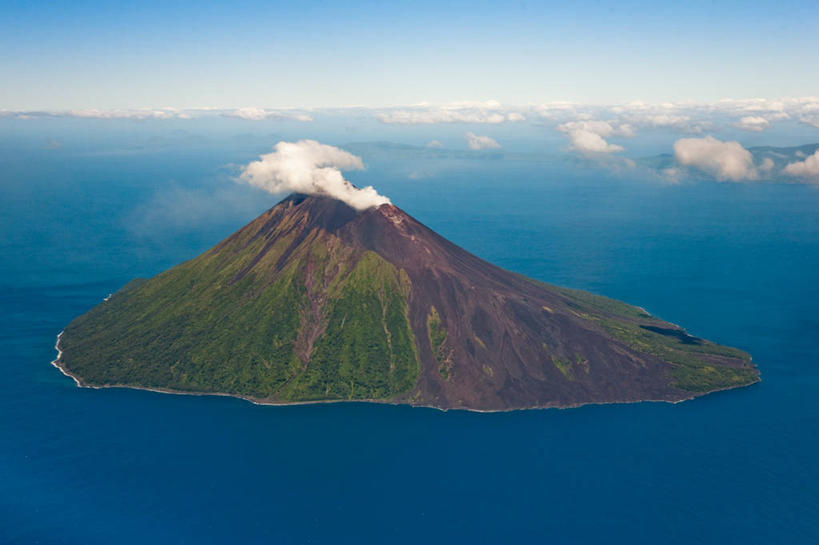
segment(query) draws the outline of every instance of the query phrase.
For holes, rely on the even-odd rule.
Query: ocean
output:
[[[53,366],[55,337],[67,323],[132,278],[150,276],[202,252],[276,202],[277,198],[229,181],[235,165],[248,161],[273,142],[246,135],[226,143],[180,135],[173,143],[151,141],[129,146],[89,136],[48,148],[31,134],[0,152],[0,431],[0,543],[197,543],[353,544],[372,543],[726,544],[819,543],[819,281],[819,189],[797,184],[668,183],[634,179],[558,158],[507,154],[431,154],[373,144],[352,145],[369,167],[350,176],[357,184],[372,184],[409,213],[463,247],[498,265],[551,283],[589,290],[634,304],[699,336],[749,351],[762,372],[762,383],[678,404],[646,403],[487,414],[356,403],[271,407],[223,397],[181,396],[123,389],[79,389]]]

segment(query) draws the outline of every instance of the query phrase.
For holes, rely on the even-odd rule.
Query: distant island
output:
[[[293,194],[202,255],[149,279],[136,279],[67,326],[59,338],[56,365],[83,386],[144,388],[168,392],[227,395],[273,404],[357,400],[488,411],[651,400],[676,402],[711,392],[749,385],[760,379],[748,353],[698,338],[633,306],[601,296],[542,283],[492,265],[448,241],[390,203],[360,211],[329,197]]]

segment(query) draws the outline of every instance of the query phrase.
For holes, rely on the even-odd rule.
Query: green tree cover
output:
[[[407,300],[409,293],[409,279],[373,252],[366,252],[347,279],[336,288],[338,294],[328,315],[327,328],[312,351],[310,362],[305,371],[284,388],[281,397],[287,400],[349,399],[385,399],[411,390],[420,370],[414,337],[409,326]]]
[[[407,316],[408,278],[374,253],[366,251],[354,265],[331,258],[324,241],[306,241],[291,254],[284,269],[273,274],[274,266],[291,240],[281,239],[244,276],[240,275],[263,248],[266,240],[237,237],[227,248],[216,249],[146,281],[134,282],[67,326],[61,341],[65,366],[92,385],[124,384],[186,391],[231,393],[260,398],[292,401],[322,399],[385,399],[411,390],[420,368]],[[305,285],[308,257],[318,264],[313,270],[314,281],[331,276],[326,305],[327,329],[316,344],[307,365],[296,355],[295,346],[308,303]],[[243,249],[233,253],[231,245]]]

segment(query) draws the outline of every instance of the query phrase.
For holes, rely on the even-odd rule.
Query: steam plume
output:
[[[372,186],[357,188],[343,178],[341,170],[358,170],[363,169],[362,159],[337,147],[322,144],[313,140],[301,140],[296,142],[279,142],[274,147],[274,151],[265,155],[245,166],[240,176],[241,181],[273,193],[296,192],[314,195],[324,195],[336,198],[359,210],[363,210],[391,202],[388,198],[379,194]]]

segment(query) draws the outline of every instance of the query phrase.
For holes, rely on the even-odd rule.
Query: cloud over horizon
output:
[[[281,120],[292,120],[308,122],[313,120],[311,116],[301,111],[284,109],[266,109],[250,107],[236,109],[208,108],[178,109],[174,108],[141,108],[109,109],[87,108],[64,110],[32,110],[28,111],[6,110],[0,110],[0,118],[27,119],[55,118],[96,119],[107,120],[133,120],[137,121],[158,120],[190,120],[218,116],[256,121],[268,119]]]
[[[622,125],[616,128],[606,121],[582,120],[564,123],[558,126],[558,130],[568,135],[572,150],[585,154],[606,154],[624,151],[623,147],[615,144],[611,144],[605,140],[615,134],[623,136],[631,136],[634,130],[628,125]]]
[[[675,159],[681,165],[695,168],[713,176],[719,181],[731,181],[754,180],[758,179],[758,173],[753,160],[753,155],[738,142],[734,141],[721,141],[709,135],[703,138],[689,138],[677,140],[673,145]]]
[[[745,116],[734,123],[734,126],[739,129],[751,132],[761,132],[770,126],[770,122],[765,117],[757,116]]]
[[[23,111],[0,110],[0,117],[20,119],[57,118],[102,119],[112,120],[119,119],[144,120],[191,119],[194,118],[189,112],[172,108],[152,109],[148,108],[136,109],[109,109],[84,108],[79,109],[56,111],[43,110]]]
[[[633,132],[658,129],[692,135],[727,128],[758,132],[785,121],[819,128],[819,96],[804,97],[729,99],[706,102],[685,101],[648,103],[639,100],[613,104],[600,104],[557,101],[516,105],[502,103],[496,100],[472,101],[459,101],[436,105],[424,102],[402,106],[387,107],[367,106],[295,108],[267,107],[120,108],[106,109],[92,107],[62,110],[16,110],[0,109],[0,118],[30,119],[54,117],[98,119],[166,120],[171,119],[194,119],[217,116],[251,121],[272,120],[312,121],[316,116],[323,117],[343,115],[368,116],[388,125],[479,124],[527,123],[559,130],[564,124],[603,119],[615,128],[629,126]],[[601,143],[600,139],[607,140],[608,136],[599,131],[591,130],[598,137],[578,134],[578,149],[598,149],[607,154],[617,150]]]
[[[272,119],[279,120],[291,120],[307,122],[313,121],[312,117],[304,113],[283,110],[267,109],[252,107],[244,107],[222,114],[226,117],[255,121]]]
[[[494,100],[483,102],[465,101],[439,106],[434,106],[423,104],[377,113],[376,117],[383,123],[405,125],[452,123],[496,124],[524,121],[526,117],[519,111],[510,111],[510,108]]]
[[[801,161],[794,162],[786,165],[783,171],[785,174],[813,182],[819,182],[819,149],[814,154]]]
[[[490,137],[476,135],[470,131],[465,134],[469,149],[474,150],[497,149],[502,147],[497,141]]]
[[[240,181],[275,194],[286,192],[296,192],[314,195],[325,195],[341,200],[357,210],[361,210],[390,203],[388,198],[379,194],[372,186],[357,188],[343,177],[341,170],[360,170],[364,168],[361,158],[337,147],[322,144],[314,140],[302,140],[295,142],[278,142],[271,153],[262,155],[259,160],[250,163],[244,167],[239,177]]]

